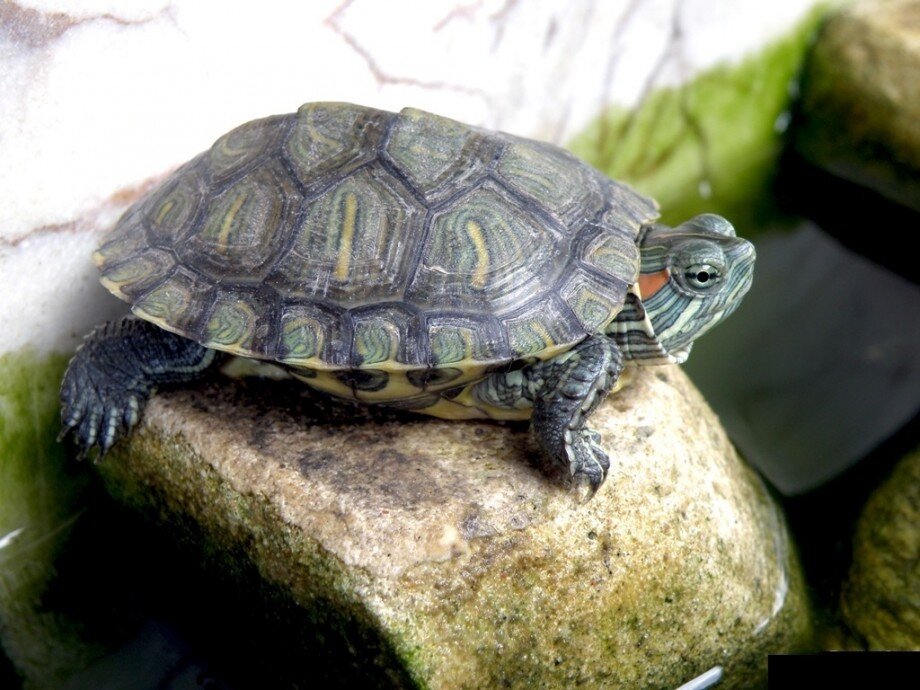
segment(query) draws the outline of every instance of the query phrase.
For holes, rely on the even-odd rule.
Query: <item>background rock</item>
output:
[[[806,67],[802,100],[802,126],[796,136],[796,148],[809,160],[837,175],[858,182],[916,210],[920,210],[920,78],[920,4],[912,0],[866,0],[850,5],[829,20],[818,38]]]
[[[890,477],[870,498],[859,521],[854,541],[853,563],[843,592],[842,609],[845,620],[859,641],[874,650],[920,650],[920,499],[920,449],[902,460]]]
[[[717,420],[677,367],[640,370],[634,385],[609,400],[593,418],[615,460],[610,477],[592,501],[579,506],[558,476],[532,466],[535,451],[524,428],[485,423],[460,423],[368,411],[348,405],[310,402],[304,387],[283,383],[213,381],[197,389],[157,396],[148,409],[140,431],[97,466],[114,497],[170,525],[178,537],[206,545],[203,553],[226,574],[249,573],[245,588],[259,588],[267,611],[284,599],[284,616],[296,630],[299,651],[291,650],[287,675],[327,673],[326,682],[360,679],[364,683],[432,687],[674,687],[718,663],[726,668],[725,688],[749,688],[764,680],[766,654],[797,650],[807,643],[811,627],[801,577],[780,513],[757,476],[739,461]],[[247,634],[276,653],[286,645],[270,627]]]

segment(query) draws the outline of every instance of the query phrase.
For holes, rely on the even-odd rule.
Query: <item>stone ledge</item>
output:
[[[286,593],[299,609],[304,635],[318,644],[345,644],[344,655],[381,684],[438,688],[505,687],[674,687],[717,663],[726,668],[725,688],[750,687],[764,681],[766,655],[801,648],[811,632],[803,583],[780,513],[757,476],[741,463],[713,413],[677,366],[640,370],[632,386],[610,398],[592,418],[614,460],[609,479],[590,503],[579,505],[560,479],[534,465],[535,450],[524,427],[490,423],[448,422],[313,400],[305,387],[282,382],[212,380],[197,388],[156,396],[138,432],[98,466],[113,496],[171,523],[196,523],[209,544],[206,552],[239,564],[228,571],[256,570],[269,591]],[[343,658],[343,650],[329,650],[328,658]]]

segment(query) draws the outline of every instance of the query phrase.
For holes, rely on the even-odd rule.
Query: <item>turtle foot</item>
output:
[[[569,460],[568,464],[572,477],[573,490],[583,502],[593,497],[606,478],[610,465],[609,457],[600,445],[600,435],[595,431],[588,429],[573,433],[571,442],[566,444],[566,451]]]
[[[549,459],[568,469],[576,491],[584,500],[590,499],[604,481],[610,465],[609,458],[602,448],[600,434],[585,426],[587,419],[600,403],[617,380],[622,367],[622,356],[613,340],[605,336],[593,336],[558,358],[535,364],[524,372],[533,389],[534,405],[531,428],[536,441]]]
[[[68,368],[61,389],[61,411],[62,429],[58,439],[72,438],[78,449],[78,457],[87,457],[94,447],[98,448],[100,460],[116,441],[128,433],[137,423],[151,392],[144,390],[129,390],[113,385],[111,379],[98,377],[98,372],[93,372],[87,357],[80,357],[84,350],[80,350]]]
[[[69,364],[62,383],[60,395],[62,430],[58,439],[73,438],[79,457],[86,457],[97,447],[100,460],[115,443],[136,425],[149,398],[159,384],[189,381],[200,376],[214,361],[216,353],[191,341],[165,331],[152,324],[130,317],[99,326],[87,336]]]

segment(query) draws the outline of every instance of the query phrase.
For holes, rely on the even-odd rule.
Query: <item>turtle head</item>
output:
[[[752,243],[737,236],[730,222],[718,215],[703,214],[673,228],[661,225],[648,226],[640,236],[640,275],[633,291],[635,296],[612,325],[613,333],[628,357],[635,360],[685,361],[694,340],[735,310],[751,286],[755,253]]]

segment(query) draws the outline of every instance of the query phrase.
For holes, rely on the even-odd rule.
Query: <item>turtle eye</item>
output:
[[[691,238],[676,247],[671,258],[671,273],[679,286],[689,293],[699,296],[709,296],[717,293],[725,283],[723,279],[727,274],[724,254],[717,242]]]
[[[689,285],[698,289],[707,289],[719,283],[721,279],[721,273],[719,269],[709,264],[696,264],[688,267],[685,273],[686,280]]]

